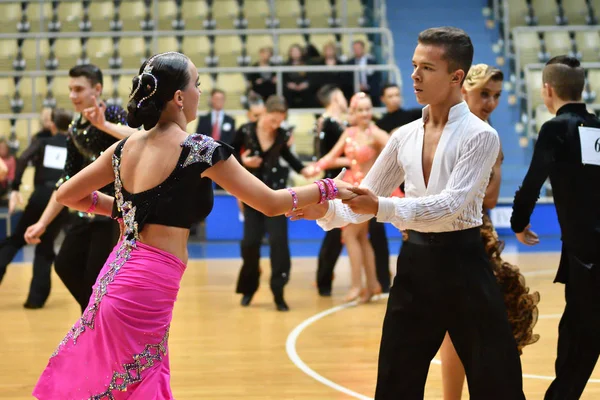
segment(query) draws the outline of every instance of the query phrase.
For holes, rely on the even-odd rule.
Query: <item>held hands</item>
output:
[[[316,220],[324,217],[328,211],[329,203],[327,202],[323,202],[325,203],[312,205],[295,211],[290,211],[285,214],[288,217],[293,221],[304,219],[309,220]],[[346,171],[345,167],[334,180],[336,186],[338,190],[336,198],[344,200],[350,200],[356,197],[356,194],[352,190],[352,185],[342,180],[342,179]]]
[[[349,199],[343,199],[343,203],[348,205],[353,212],[357,214],[370,214],[375,215],[378,213],[379,203],[379,198],[368,189],[357,187],[352,187],[348,189],[356,196]]]
[[[105,118],[106,104],[102,101],[98,102],[95,96],[92,96],[94,102],[94,106],[85,109],[82,113],[85,119],[89,121],[92,125],[102,130],[106,122]]]
[[[529,246],[537,245],[539,243],[539,239],[538,235],[534,232],[530,230],[531,225],[527,225],[527,227],[522,231],[524,232],[517,233],[515,234],[518,240],[522,243]]]

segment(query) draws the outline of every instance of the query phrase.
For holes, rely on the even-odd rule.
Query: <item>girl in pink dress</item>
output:
[[[111,215],[122,222],[121,237],[98,277],[87,308],[53,353],[33,392],[35,398],[54,400],[107,399],[154,400],[172,399],[168,347],[169,328],[176,298],[187,261],[187,241],[191,224],[210,213],[213,203],[212,180],[248,205],[270,216],[332,198],[351,198],[355,196],[347,189],[349,185],[340,180],[323,180],[305,187],[271,190],[238,163],[229,146],[202,134],[187,135],[186,125],[195,120],[200,93],[197,67],[183,54],[172,52],[155,55],[142,65],[139,76],[133,79],[133,89],[128,106],[128,124],[135,128],[143,125],[144,129],[110,147],[93,163],[64,183],[57,192],[57,200],[68,207],[101,215]],[[114,182],[115,198],[95,191]]]
[[[315,166],[317,171],[343,166],[348,168],[343,180],[357,187],[370,169],[388,140],[388,134],[376,126],[372,121],[372,104],[370,99],[364,92],[359,92],[352,97],[350,104],[350,115],[353,126],[347,128],[331,151],[320,159]],[[367,222],[357,225],[349,225],[342,230],[342,239],[347,249],[351,266],[351,288],[345,299],[351,301],[359,298],[359,302],[367,302],[376,294],[381,293],[381,287],[378,282],[375,270],[375,256],[368,237],[369,224]],[[366,288],[362,284],[362,270],[364,270],[366,278]]]

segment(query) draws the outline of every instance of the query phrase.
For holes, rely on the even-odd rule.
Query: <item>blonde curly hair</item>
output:
[[[497,81],[501,81],[504,79],[504,75],[502,71],[498,68],[481,63],[474,65],[470,68],[463,85],[465,90],[469,91],[481,88],[487,84],[490,80]]]

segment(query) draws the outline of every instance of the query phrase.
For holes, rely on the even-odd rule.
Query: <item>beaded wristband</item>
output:
[[[86,212],[86,213],[91,214],[95,211],[98,201],[98,192],[96,191],[95,190],[92,194],[92,203]]]
[[[287,188],[292,197],[293,204],[292,209],[292,211],[296,211],[298,204],[298,198],[296,192],[291,188]]]
[[[326,184],[329,189],[328,194],[327,200],[332,200],[336,199],[339,191],[336,184],[334,180],[330,178],[326,178],[325,181]]]
[[[320,192],[320,196],[318,204],[321,204],[325,202],[327,198],[327,193],[326,186],[322,180],[318,180],[314,182],[316,183],[318,187]]]

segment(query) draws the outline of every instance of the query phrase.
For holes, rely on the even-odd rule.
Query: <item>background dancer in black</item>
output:
[[[587,112],[586,104],[580,101],[585,82],[585,72],[576,58],[559,55],[548,62],[543,72],[542,97],[546,106],[556,117],[542,125],[529,169],[521,187],[515,195],[511,225],[520,242],[529,245],[537,244],[540,239],[530,230],[529,222],[541,189],[548,176],[552,185],[554,201],[561,229],[562,251],[559,268],[554,282],[565,283],[566,306],[560,322],[557,355],[555,366],[556,376],[545,396],[545,400],[574,400],[579,399],[600,355],[600,187],[600,120],[594,115]]]
[[[13,260],[18,251],[26,244],[24,237],[27,227],[36,222],[42,214],[54,190],[56,182],[62,175],[66,156],[67,131],[73,116],[71,112],[61,109],[56,109],[51,112],[51,119],[49,124],[50,136],[35,136],[28,148],[24,150],[18,160],[9,203],[9,213],[12,214],[18,204],[23,203],[19,191],[22,181],[23,174],[30,161],[35,168],[34,183],[34,189],[12,235],[0,242],[0,282],[8,266]],[[55,240],[68,216],[68,210],[64,208],[50,224],[40,239],[40,243],[36,245],[33,262],[33,273],[28,296],[24,308],[35,309],[43,307],[50,293],[51,287],[51,268],[55,258],[54,245]]]
[[[90,64],[73,67],[69,72],[69,80],[70,97],[76,112],[81,113],[76,115],[70,126],[67,141],[67,153],[64,173],[55,186],[58,187],[96,159],[109,147],[118,140],[127,136],[136,131],[126,126],[126,113],[120,106],[108,106],[98,100],[102,93],[103,78],[101,70],[95,66]],[[60,250],[55,259],[55,270],[67,288],[79,304],[83,313],[88,303],[98,274],[117,241],[119,233],[119,225],[109,217],[87,214],[79,212],[74,215],[72,224],[66,235]],[[31,244],[38,244],[42,235],[64,207],[55,200],[56,192],[54,192],[38,222],[29,227],[25,234],[25,240]],[[110,195],[115,191],[112,185],[108,185],[101,192]]]
[[[240,128],[233,143],[237,157],[244,148],[240,161],[250,172],[272,189],[286,188],[289,170],[280,164],[281,157],[296,171],[308,177],[308,171],[297,157],[290,150],[288,143],[292,133],[279,127],[287,114],[287,106],[283,98],[276,96],[270,96],[266,103],[266,113],[259,116],[258,121],[246,124]],[[249,206],[244,205],[244,235],[241,244],[241,250],[243,261],[238,280],[236,293],[243,294],[241,305],[248,306],[259,286],[260,274],[260,249],[264,235],[268,232],[272,273],[270,283],[277,309],[282,312],[290,310],[283,297],[284,287],[289,279],[291,260],[288,241],[288,231],[287,220],[285,216],[268,217]]]

